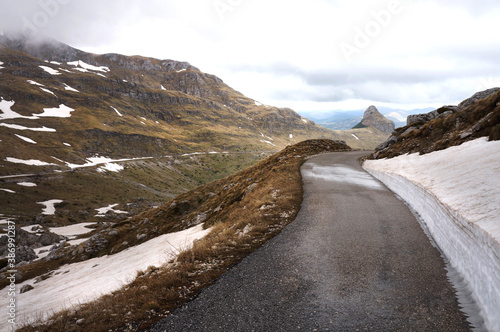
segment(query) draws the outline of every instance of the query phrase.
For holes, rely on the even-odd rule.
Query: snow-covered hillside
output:
[[[500,141],[489,141],[485,137],[457,146],[423,155],[409,154],[389,159],[366,161],[362,167],[383,182],[417,211],[437,244],[450,263],[464,278],[472,292],[472,296],[481,310],[480,314],[484,320],[484,327],[490,331],[500,331]]]
[[[113,255],[94,258],[86,261],[65,265],[54,271],[48,279],[39,278],[28,280],[16,286],[17,324],[30,323],[41,318],[47,318],[52,314],[75,305],[92,301],[104,294],[108,294],[133,281],[139,271],[144,271],[150,266],[159,267],[175,257],[182,251],[190,248],[194,240],[203,238],[211,229],[203,230],[203,224],[178,232],[163,235]],[[9,303],[8,286],[0,291],[0,306],[5,309]],[[0,315],[0,331],[7,331],[12,325],[7,323],[8,314]],[[33,289],[21,294],[20,290],[27,285],[31,285]]]

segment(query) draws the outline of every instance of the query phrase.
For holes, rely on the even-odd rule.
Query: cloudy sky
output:
[[[500,3],[495,0],[293,0],[0,0],[0,27],[3,31],[20,30],[32,34],[49,36],[77,48],[94,53],[118,53],[186,61],[206,72],[217,75],[233,88],[263,103],[303,111],[310,110],[363,109],[372,104],[407,109],[457,103],[478,91],[500,85]]]

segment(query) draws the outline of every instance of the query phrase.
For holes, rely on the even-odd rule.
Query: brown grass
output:
[[[131,225],[138,225],[146,220],[157,228],[156,236],[163,232],[175,231],[193,224],[201,212],[205,215],[205,227],[212,227],[212,231],[203,239],[195,242],[192,248],[184,251],[173,261],[161,267],[150,267],[145,271],[141,271],[132,283],[113,293],[90,303],[56,314],[47,322],[33,326],[25,326],[20,331],[134,331],[145,329],[167,315],[173,310],[191,299],[203,288],[208,286],[231,267],[281,231],[284,227],[295,219],[302,201],[302,186],[300,167],[307,157],[316,154],[349,149],[344,143],[328,140],[311,140],[291,146],[247,169],[224,179],[202,186],[182,195],[158,208],[142,214],[117,227],[120,233],[127,234],[126,229],[130,231]],[[116,244],[103,251],[120,250]]]

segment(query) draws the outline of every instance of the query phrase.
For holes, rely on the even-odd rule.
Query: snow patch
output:
[[[99,67],[88,64],[80,60],[77,61],[69,62],[66,64],[71,65],[76,67],[80,67],[86,70],[103,72],[105,73],[110,71],[110,69],[108,67],[104,66],[99,66]],[[80,68],[74,68],[78,70]]]
[[[125,169],[124,168],[122,165],[113,163],[106,163],[105,165],[97,169],[97,171],[102,173],[103,172],[109,171],[114,172],[119,172]]]
[[[62,103],[59,107],[55,108],[43,108],[44,112],[42,114],[38,114],[35,116],[42,117],[57,117],[64,118],[71,117],[71,113],[75,110],[63,104]]]
[[[57,166],[57,164],[54,164],[45,162],[38,160],[32,159],[26,160],[9,157],[8,157],[4,160],[13,163],[28,165],[33,166]]]
[[[120,117],[124,117],[123,116],[117,109],[112,106],[110,106]]]
[[[17,192],[14,191],[9,189],[0,188],[0,191],[3,191],[9,193],[13,193],[13,194]]]
[[[29,138],[16,134],[14,135],[26,142],[33,144],[37,144],[37,142]]]
[[[42,87],[45,85],[36,82],[32,80],[30,80],[26,81],[30,84],[38,86],[42,86]]]
[[[178,70],[177,73],[183,72],[187,70],[185,69],[180,69],[182,70]]]
[[[70,147],[71,147],[71,144],[67,143],[64,143],[63,141],[63,145]]]
[[[500,141],[489,142],[485,137],[457,146],[423,155],[413,154],[400,156],[390,159],[366,161],[363,167],[386,184],[389,188],[400,196],[420,214],[426,227],[443,253],[449,261],[452,267],[460,273],[469,285],[474,299],[480,308],[486,330],[500,331],[500,318],[498,311],[500,304]]]
[[[64,83],[63,83],[65,90],[76,92],[78,93],[79,91],[75,89]]]
[[[19,118],[32,119],[37,119],[37,117],[35,116],[27,117],[29,116],[24,116],[16,112],[12,111],[12,107],[14,106],[15,102],[16,101],[8,101],[1,98],[0,103],[0,110],[4,114],[0,114],[0,120],[13,119]]]
[[[118,214],[127,214],[127,212],[126,211],[116,210],[113,208],[119,205],[119,203],[116,204],[113,204],[106,207],[96,209],[97,212],[98,210],[98,214],[94,215],[97,217],[104,217],[108,212],[112,212]]]
[[[22,130],[27,130],[41,132],[56,132],[56,129],[48,128],[44,126],[43,126],[40,128],[32,128],[19,125],[3,123],[0,123],[0,126],[2,126],[13,129]]]
[[[42,202],[37,202],[37,204],[45,205],[45,207],[42,211],[42,214],[45,215],[54,215],[55,213],[55,204],[58,204],[63,202],[62,200],[54,199],[52,200],[50,200]]]
[[[291,139],[293,139],[293,134],[290,134],[289,137]]]
[[[5,68],[1,66],[4,64],[1,60],[0,62],[0,69],[4,69]]]
[[[50,67],[44,66],[38,66],[42,69],[52,75],[60,75],[62,74],[58,71]]]
[[[46,319],[52,314],[59,311],[81,303],[86,303],[119,289],[134,280],[138,271],[144,271],[150,266],[161,266],[174,258],[182,250],[190,248],[194,240],[201,239],[209,233],[211,229],[203,230],[202,224],[183,231],[162,235],[134,247],[129,248],[116,254],[95,258],[85,261],[62,266],[48,279],[35,283],[35,279],[31,279],[17,285],[16,290],[16,301],[24,305],[17,307],[16,317],[19,324],[30,323],[39,318]],[[4,308],[8,306],[9,297],[7,286],[0,291],[0,307]],[[28,284],[35,286],[31,291],[21,294],[19,289]],[[8,315],[0,315],[0,326],[7,326]]]
[[[17,183],[17,185],[27,187],[36,187],[37,185],[36,183],[28,182],[21,182]]]
[[[67,237],[71,238],[72,237],[76,237],[76,236],[89,233],[95,229],[88,228],[88,226],[95,225],[95,223],[80,223],[78,224],[60,227],[53,227],[49,228],[49,231],[56,234]],[[59,201],[58,203],[62,202],[63,201]]]
[[[57,97],[54,92],[51,91],[45,88],[41,87],[40,88],[41,90],[50,94],[51,94],[57,98]]]
[[[355,139],[360,140],[355,134],[351,134]]]
[[[162,85],[161,86],[161,90],[164,90],[165,92],[166,88]]]
[[[103,157],[95,156],[97,157],[86,158],[86,163],[82,165],[65,162],[67,166],[73,169],[85,167],[90,167],[99,165],[104,164],[120,162],[138,160],[152,159],[153,157],[132,158],[124,159],[117,159],[115,160],[107,157]]]

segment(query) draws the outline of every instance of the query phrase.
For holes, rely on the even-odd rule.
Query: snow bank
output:
[[[0,62],[0,69],[4,69],[5,68],[1,66],[4,64],[1,60]]]
[[[117,290],[134,279],[139,271],[144,271],[151,265],[160,266],[172,259],[181,251],[191,247],[194,240],[202,238],[209,233],[210,229],[204,230],[202,224],[183,231],[163,235],[136,246],[127,249],[114,255],[95,258],[85,261],[62,266],[49,278],[34,284],[35,279],[28,280],[16,286],[17,317],[19,323],[28,323],[35,319],[43,317],[47,318],[51,314],[78,304],[92,301],[103,295]],[[10,299],[7,295],[8,286],[0,291],[0,308],[6,308]],[[26,284],[31,284],[35,288],[21,295],[18,291]],[[0,317],[0,326],[7,326],[7,315],[3,313]]]
[[[419,213],[433,238],[452,266],[463,276],[472,292],[472,297],[480,308],[485,327],[492,331],[500,331],[500,173],[500,141],[489,142],[484,137],[458,146],[424,155],[412,154],[384,160],[366,161],[363,166],[369,172],[383,182]]]

